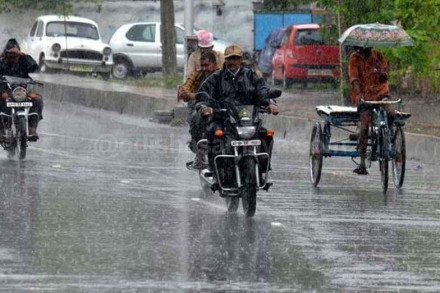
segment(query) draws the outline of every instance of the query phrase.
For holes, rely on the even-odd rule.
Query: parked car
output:
[[[106,76],[110,75],[113,65],[112,51],[109,45],[102,42],[97,24],[92,20],[80,17],[73,16],[45,15],[37,18],[34,23],[29,33],[25,46],[26,52],[34,58],[39,63],[41,71],[59,70],[63,70],[79,72],[95,72],[100,73]]]
[[[272,77],[274,83],[281,82],[285,88],[289,82],[296,81],[304,83],[311,81],[324,81],[331,82],[335,87],[340,77],[339,45],[325,45],[318,24],[303,24],[301,25],[294,25],[290,26],[286,29],[280,45],[273,56],[272,63],[273,68]]]
[[[265,45],[263,49],[259,54],[258,64],[258,68],[265,78],[270,77],[272,73],[272,62],[273,56],[275,52],[280,46],[281,41],[283,36],[284,36],[285,30],[284,28],[276,28],[269,34],[265,40]]]
[[[160,22],[139,22],[121,25],[112,36],[109,42],[114,54],[114,59],[115,65],[113,69],[113,76],[117,78],[124,78],[130,74],[140,72],[148,72],[161,71],[162,63],[162,46],[160,36]],[[185,34],[183,25],[175,24],[177,63],[178,69],[183,69],[184,65],[184,38]],[[224,51],[227,45],[222,41],[217,39],[213,41],[215,50]]]

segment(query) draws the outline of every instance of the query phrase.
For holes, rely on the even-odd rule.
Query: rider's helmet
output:
[[[15,47],[16,48],[19,50],[20,50],[20,47],[16,39],[14,38],[12,38],[8,40],[4,48],[3,53],[6,54],[7,50],[8,50]]]

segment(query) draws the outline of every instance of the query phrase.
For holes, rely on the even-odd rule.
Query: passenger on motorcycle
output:
[[[280,91],[275,90],[271,91],[264,80],[257,75],[253,70],[242,65],[242,48],[238,45],[234,44],[229,46],[225,50],[225,64],[222,70],[214,72],[211,76],[207,78],[200,88],[198,93],[204,92],[214,100],[229,102],[235,105],[251,105],[267,107],[269,114],[278,115],[278,107],[273,99],[269,99],[273,94],[275,98],[280,95]],[[196,108],[200,111],[201,115],[206,118],[213,114],[213,101],[208,100],[205,95],[197,95],[197,104]],[[273,138],[268,136],[262,146],[264,150],[270,155],[272,151]]]
[[[5,46],[0,59],[0,76],[4,75],[25,78],[30,78],[29,73],[33,73],[39,69],[38,65],[32,57],[21,52],[20,47],[16,39],[9,39]],[[41,96],[38,96],[32,100],[33,106],[30,110],[31,113],[37,112],[38,118],[34,115],[29,116],[29,136],[34,136],[36,140],[38,137],[36,131],[39,120],[42,119],[43,102]],[[9,111],[6,105],[6,100],[0,98],[0,112],[9,113]],[[0,142],[4,137],[4,125],[0,122]],[[6,89],[0,88],[0,91],[2,92]]]
[[[199,125],[200,115],[196,110],[195,103],[196,99],[195,94],[202,84],[211,74],[219,69],[216,62],[216,55],[211,51],[207,51],[202,53],[200,62],[201,66],[201,70],[192,73],[183,86],[179,86],[178,91],[178,99],[187,102],[188,110],[188,116],[187,121],[190,127],[189,131],[191,136],[191,141],[189,145],[191,151],[197,154],[196,149],[197,141],[201,139],[201,135],[203,130],[198,128]],[[187,163],[188,167],[197,169],[203,167],[203,160],[196,155],[194,161]]]

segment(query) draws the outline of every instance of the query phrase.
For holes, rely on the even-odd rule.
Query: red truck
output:
[[[274,84],[281,83],[285,87],[292,82],[300,82],[306,85],[308,81],[315,82],[320,81],[329,82],[336,87],[340,77],[340,69],[339,46],[335,45],[325,45],[318,24],[303,24],[299,25],[291,25],[286,30],[280,45],[277,49],[272,60],[273,69],[272,74],[272,80]]]

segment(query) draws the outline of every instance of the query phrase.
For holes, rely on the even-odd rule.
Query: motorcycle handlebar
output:
[[[276,90],[271,90],[267,93],[266,98],[267,99],[275,99],[281,96],[282,92],[281,90],[275,89]]]

